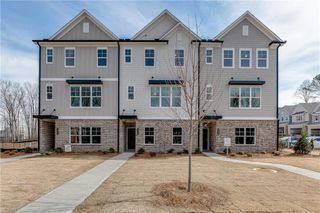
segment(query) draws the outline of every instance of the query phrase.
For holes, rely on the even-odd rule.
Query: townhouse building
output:
[[[202,119],[193,140],[193,149],[198,147],[202,150],[219,152],[223,150],[225,138],[231,138],[231,149],[235,151],[273,151],[277,148],[278,106],[278,48],[286,42],[281,39],[249,12],[247,11],[213,39],[207,40],[202,39],[166,9],[130,39],[120,39],[85,9],[48,39],[33,40],[39,47],[39,77],[40,91],[39,114],[34,116],[40,120],[39,136],[40,150],[43,151],[57,147],[71,146],[72,151],[95,151],[113,148],[120,152],[129,151],[136,151],[142,148],[148,151],[162,152],[171,149],[181,151],[188,148],[188,115],[185,109],[187,104],[182,87],[188,84],[181,77],[182,69],[186,73],[196,71],[199,78],[195,81],[198,93],[196,107],[204,107],[196,116]]]

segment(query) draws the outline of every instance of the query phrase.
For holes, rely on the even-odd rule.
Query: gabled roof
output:
[[[284,107],[280,108],[280,110],[284,110],[288,112],[289,115],[291,115],[294,111],[297,105],[285,105],[287,106],[282,106]]]
[[[118,41],[118,37],[113,33],[105,26],[98,20],[86,10],[85,9],[83,10],[71,20],[61,28],[52,36],[51,36],[49,40],[58,39],[65,35],[67,33],[75,26],[81,21],[85,18],[87,18],[92,22],[100,29],[113,39]]]
[[[147,30],[150,26],[158,20],[165,15],[167,15],[177,22],[177,24],[167,32],[163,35],[162,35],[160,39],[162,39],[176,28],[176,27],[181,26],[189,32],[198,39],[200,40],[201,38],[189,28],[184,24],[176,17],[166,9],[163,11],[156,17],[144,27],[131,38],[133,40],[140,36],[143,32]]]
[[[305,112],[312,113],[316,112],[316,111],[320,104],[319,102],[314,102],[312,103],[300,103],[300,105],[307,111]]]
[[[256,27],[271,40],[274,41],[282,43],[285,42],[273,32],[265,25],[260,21],[251,13],[248,11],[247,11],[243,14],[226,28],[215,37],[214,38],[213,40],[218,39],[216,40],[221,40],[224,36],[241,22],[246,19],[247,20]]]

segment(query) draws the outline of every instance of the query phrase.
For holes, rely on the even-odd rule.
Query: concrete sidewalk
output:
[[[55,213],[72,212],[74,208],[84,201],[93,192],[109,177],[127,161],[134,153],[122,153],[112,158],[107,160],[102,163],[79,176],[64,184],[38,199],[22,208],[17,211],[19,213]]]
[[[10,158],[2,158],[0,159],[0,163],[4,163],[8,162],[15,161],[23,159],[32,157],[40,155],[40,153],[32,153],[34,154],[29,154],[21,156],[14,157]]]
[[[267,163],[262,162],[248,161],[233,159],[227,158],[223,156],[219,155],[215,153],[208,152],[204,152],[204,154],[216,160],[218,160],[228,162],[246,164],[264,166],[273,167],[285,170],[289,172],[290,172],[301,175],[318,180],[320,180],[320,173],[318,172],[313,171],[297,167],[283,164]]]

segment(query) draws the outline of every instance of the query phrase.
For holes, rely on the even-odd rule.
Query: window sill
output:
[[[72,143],[68,143],[68,145],[77,146],[100,146],[103,144],[99,143],[101,144],[80,144]]]

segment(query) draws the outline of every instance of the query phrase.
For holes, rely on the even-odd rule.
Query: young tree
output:
[[[298,88],[296,92],[295,91],[295,96],[300,99],[304,101],[306,103],[308,103],[314,99],[316,97],[313,94],[313,90],[311,86],[311,82],[309,80],[305,80]]]

